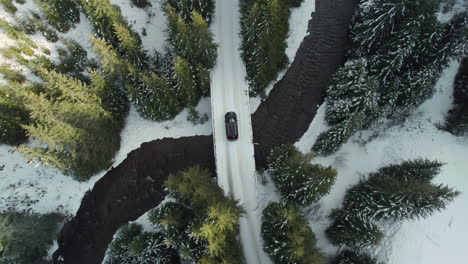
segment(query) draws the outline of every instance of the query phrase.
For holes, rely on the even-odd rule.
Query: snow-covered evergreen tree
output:
[[[329,155],[335,152],[340,149],[343,144],[347,142],[350,137],[357,131],[362,128],[365,122],[365,114],[358,112],[352,116],[347,120],[344,121],[327,131],[321,133],[318,137],[312,148],[312,151],[318,154],[323,155]]]
[[[188,22],[192,20],[192,14],[194,10],[201,14],[206,22],[210,23],[214,12],[215,4],[213,0],[165,0],[166,3],[171,5],[181,18]]]
[[[316,239],[314,234],[309,226],[307,221],[301,214],[297,208],[291,205],[278,203],[271,203],[264,209],[262,219],[261,233],[264,243],[264,251],[271,257],[275,264],[321,264],[325,263],[324,255],[316,248]]]
[[[310,205],[311,203],[315,202],[323,196],[329,193],[331,186],[334,184],[336,176],[336,170],[330,167],[325,167],[318,164],[310,164],[314,155],[301,153],[292,145],[283,145],[273,150],[268,158],[269,172],[275,185],[280,191],[283,197],[287,202],[302,206]]]
[[[339,246],[345,245],[349,247],[358,248],[366,248],[378,245],[383,237],[384,235],[378,226],[370,220],[357,214],[348,212],[342,209],[337,209],[332,212],[331,217],[334,220],[331,226],[326,229],[326,234],[328,238],[334,245]]]
[[[344,203],[344,208],[350,212],[365,217],[378,220],[391,218],[402,219],[409,219],[424,218],[429,216],[435,212],[445,209],[446,205],[454,199],[459,193],[451,188],[440,184],[433,184],[430,180],[437,174],[441,164],[436,162],[432,162],[421,160],[415,160],[385,167],[375,173],[371,173],[368,179],[363,179],[355,186],[347,192]]]
[[[347,249],[342,251],[339,255],[333,262],[333,264],[379,264],[376,259],[372,257],[366,253],[358,251],[354,251],[348,250]]]
[[[77,23],[81,22],[80,21],[80,16],[79,7],[77,1],[71,0],[37,0],[40,8],[45,15],[48,23],[56,29],[62,32],[66,32]]]
[[[167,241],[177,249],[183,257],[198,263],[223,263],[242,264],[240,245],[236,237],[239,231],[239,219],[244,212],[237,202],[231,198],[224,196],[222,189],[213,181],[208,170],[197,167],[193,167],[170,176],[164,185],[169,194],[177,201],[166,203],[154,209],[150,215],[150,221],[163,232]]]
[[[349,62],[335,73],[330,85],[327,90],[326,121],[330,124],[338,124],[350,118],[355,112],[360,112],[365,113],[366,123],[370,123],[378,114],[378,106],[379,96],[378,98],[379,83],[378,79],[369,75],[367,67],[367,61],[364,59],[358,59]]]
[[[15,144],[20,143],[26,139],[26,135],[25,130],[21,127],[29,123],[29,115],[25,108],[21,99],[11,90],[12,88],[4,86],[0,86],[0,112],[2,116],[0,120],[0,144]]]
[[[175,262],[180,260],[175,250],[171,248],[164,242],[164,238],[160,233],[144,232],[142,229],[141,225],[135,224],[129,224],[122,227],[117,233],[116,237],[110,246],[109,254],[106,263],[109,264],[119,263],[132,264],[170,264]]]

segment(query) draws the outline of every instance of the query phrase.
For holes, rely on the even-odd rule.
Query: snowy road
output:
[[[215,35],[215,41],[219,44],[217,64],[212,73],[211,94],[213,131],[214,137],[216,163],[218,179],[218,184],[228,193],[238,200],[246,211],[246,215],[240,220],[240,231],[243,251],[247,264],[262,264],[271,263],[263,252],[260,237],[260,230],[259,213],[255,210],[257,205],[256,196],[256,182],[254,152],[252,141],[252,133],[248,87],[245,81],[245,68],[241,60],[239,49],[240,45],[239,33],[240,29],[239,19],[238,0],[217,0],[215,18],[212,25],[212,31]],[[227,142],[224,123],[224,114],[232,110],[237,114],[239,129],[239,140]]]

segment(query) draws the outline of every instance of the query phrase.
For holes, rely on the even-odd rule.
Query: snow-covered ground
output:
[[[11,210],[35,212],[39,213],[58,212],[73,216],[79,207],[84,193],[93,187],[95,182],[104,175],[105,171],[94,176],[86,182],[78,182],[54,169],[48,169],[34,163],[30,164],[18,152],[13,152],[11,146],[0,145],[0,212]],[[113,162],[114,167],[121,163],[130,151],[138,148],[142,143],[166,137],[178,138],[183,136],[202,135],[211,135],[211,121],[206,122],[202,125],[192,125],[187,119],[188,114],[187,110],[182,111],[174,120],[163,122],[154,122],[141,118],[135,110],[131,109],[124,128],[121,134],[121,147]],[[165,18],[161,11],[159,2],[153,3],[153,7],[142,9],[129,6],[131,1],[123,0],[111,0],[112,3],[119,5],[125,18],[132,23],[137,23],[132,27],[141,34],[143,27],[146,28],[147,36],[141,36],[145,49],[149,51],[160,50],[163,46],[165,35],[164,31],[166,27]],[[90,57],[96,56],[91,49],[90,37],[91,33],[91,26],[85,15],[81,14],[79,24],[68,32],[60,35],[76,40],[87,50]],[[38,10],[33,0],[29,0],[23,5],[15,4],[18,8],[17,16],[25,15],[29,10]],[[210,98],[203,98],[198,104],[197,109],[201,114],[206,113],[211,117]],[[55,44],[48,42],[39,34],[35,34],[30,38],[51,50],[53,56]],[[4,19],[11,23],[14,21],[11,15],[0,8],[0,18]],[[4,34],[0,29],[0,47],[11,45]],[[20,67],[14,67],[23,71],[23,74],[30,74],[30,72]],[[0,57],[0,63],[11,63],[5,59]]]
[[[263,251],[260,238],[260,225],[258,212],[255,210],[257,205],[256,198],[256,179],[250,108],[248,90],[248,86],[245,80],[246,72],[240,57],[240,39],[239,35],[240,29],[238,0],[217,0],[216,5],[216,11],[214,21],[211,28],[215,36],[215,40],[218,44],[218,58],[217,63],[212,73],[211,91],[213,132],[215,145],[215,152],[218,183],[224,190],[240,202],[246,212],[245,217],[240,218],[240,234],[243,252],[247,263],[252,264],[271,263]],[[239,140],[230,142],[226,138],[224,115],[230,111],[234,111],[237,115],[238,120]]]
[[[330,224],[329,215],[332,209],[340,207],[344,197],[346,189],[358,182],[359,178],[383,166],[409,159],[422,158],[434,159],[446,163],[435,182],[449,185],[463,193],[449,205],[447,209],[423,220],[415,221],[406,221],[389,229],[388,234],[381,246],[369,251],[388,264],[434,264],[443,262],[450,263],[466,263],[468,245],[465,241],[468,233],[468,192],[468,138],[455,137],[449,133],[437,129],[435,125],[443,123],[445,115],[452,106],[453,81],[460,62],[454,62],[450,64],[436,85],[436,94],[415,111],[403,125],[394,126],[379,132],[379,137],[367,143],[361,142],[375,131],[365,131],[360,135],[356,135],[335,154],[326,158],[316,158],[314,162],[335,167],[338,171],[337,183],[333,186],[330,194],[321,199],[319,209],[313,210],[308,214],[312,228],[317,235],[319,247],[326,253],[332,255],[336,253],[337,248],[330,245],[324,235],[324,231]],[[309,129],[296,145],[302,152],[309,152],[319,133],[327,129],[324,119],[325,106],[323,104]]]

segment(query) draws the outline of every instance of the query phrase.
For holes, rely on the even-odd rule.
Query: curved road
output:
[[[239,34],[240,30],[239,11],[239,5],[238,0],[217,0],[215,18],[212,25],[212,30],[215,35],[215,42],[219,43],[217,64],[212,72],[211,97],[212,117],[216,164],[219,185],[224,189],[225,193],[232,195],[242,205],[246,212],[245,216],[240,219],[240,235],[246,263],[251,264],[264,264],[271,263],[263,251],[260,239],[260,219],[257,211],[255,163],[250,108],[248,90],[248,86],[245,81],[246,73],[239,53],[240,41]],[[230,111],[236,112],[238,119],[239,137],[238,141],[227,141],[224,122],[224,115]]]

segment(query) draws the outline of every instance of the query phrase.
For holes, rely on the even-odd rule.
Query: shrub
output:
[[[149,0],[132,0],[132,4],[140,8],[145,8],[152,5],[151,4],[149,1]]]
[[[117,234],[117,236],[110,245],[109,256],[106,263],[145,264],[168,264],[178,262],[180,261],[178,256],[174,249],[170,248],[164,241],[163,237],[160,233],[146,232],[142,231],[142,227],[137,224],[129,224],[120,228]]]
[[[272,203],[263,210],[261,233],[264,243],[265,252],[269,255],[276,264],[320,264],[325,263],[324,257],[315,246],[316,239],[306,220],[296,207],[290,205],[277,203]]]
[[[58,232],[58,224],[62,221],[63,217],[57,214],[49,214],[43,215],[12,212],[0,213],[0,264],[23,263],[37,263],[47,255],[48,247],[52,245],[53,240],[55,239]]]
[[[333,264],[378,264],[377,260],[374,258],[365,253],[357,251],[345,250],[343,250],[338,257],[334,260]]]
[[[331,216],[334,220],[331,226],[326,229],[326,235],[334,245],[339,246],[344,245],[355,248],[366,248],[378,245],[382,239],[384,235],[383,233],[377,225],[367,218],[361,217],[357,214],[350,213],[342,209],[340,210],[334,210]]]
[[[269,171],[275,184],[280,191],[284,199],[288,202],[303,206],[308,205],[316,201],[325,195],[329,193],[331,186],[334,184],[336,176],[336,170],[330,167],[326,167],[316,164],[310,164],[314,155],[308,154],[301,154],[293,145],[283,145],[273,150],[268,159]]]
[[[80,22],[80,15],[79,8],[75,0],[37,0],[40,8],[44,14],[49,24],[59,31],[62,32],[66,32],[76,24]]]

